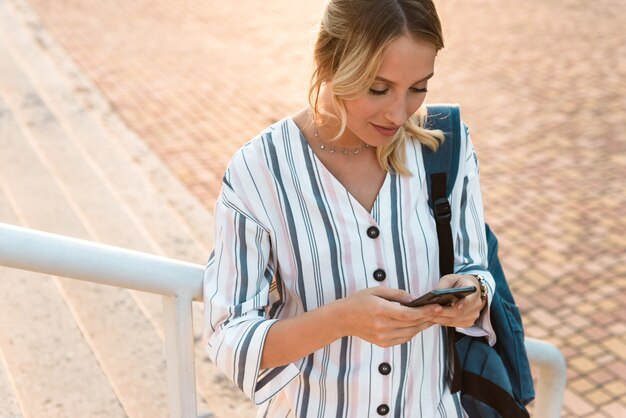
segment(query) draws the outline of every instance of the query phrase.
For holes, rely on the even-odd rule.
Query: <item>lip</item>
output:
[[[395,135],[398,130],[401,127],[399,126],[386,127],[378,125],[372,123],[372,126],[381,134],[387,137],[389,137]]]

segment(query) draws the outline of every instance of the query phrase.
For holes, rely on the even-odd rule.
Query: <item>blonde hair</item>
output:
[[[309,93],[309,102],[318,121],[321,115],[335,117],[319,107],[320,90],[323,85],[332,81],[332,106],[337,110],[341,129],[335,139],[339,139],[346,129],[347,119],[344,101],[354,99],[367,90],[374,80],[381,64],[384,48],[394,40],[404,35],[408,35],[432,43],[439,51],[444,45],[440,22],[432,0],[329,0],[323,15],[314,49],[314,69],[311,79]],[[383,169],[405,175],[410,174],[405,167],[404,143],[410,136],[435,151],[444,138],[442,131],[425,129],[426,112],[423,106],[407,120],[388,145],[377,148],[378,161]]]

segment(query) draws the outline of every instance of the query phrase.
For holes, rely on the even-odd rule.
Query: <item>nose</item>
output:
[[[399,95],[391,104],[390,102],[390,107],[385,111],[384,117],[391,123],[396,126],[400,126],[404,124],[408,117],[407,110],[407,98],[403,95]]]

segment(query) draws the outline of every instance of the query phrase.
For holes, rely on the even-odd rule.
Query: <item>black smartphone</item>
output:
[[[435,303],[444,306],[449,306],[459,299],[461,299],[477,291],[476,286],[468,286],[466,287],[462,287],[442,289],[436,289],[419,297],[408,303],[404,304],[404,306],[411,307],[419,307]]]

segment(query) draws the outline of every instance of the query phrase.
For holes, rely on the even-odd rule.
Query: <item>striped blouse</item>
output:
[[[260,406],[258,416],[277,417],[375,417],[387,415],[397,417],[464,417],[457,395],[452,395],[444,381],[445,346],[441,327],[433,326],[418,334],[407,343],[383,349],[357,337],[344,337],[294,363],[270,369],[259,369],[262,349],[268,330],[275,321],[297,315],[374,285],[403,289],[416,296],[436,288],[439,279],[438,250],[435,222],[430,212],[420,144],[415,140],[406,142],[407,166],[413,176],[401,176],[388,173],[370,213],[361,206],[317,158],[293,120],[287,118],[276,123],[241,148],[233,157],[223,179],[222,190],[215,209],[215,246],[206,268],[204,283],[205,317],[205,340],[209,357],[238,388]],[[455,273],[479,274],[486,279],[491,296],[494,288],[493,277],[486,271],[487,253],[477,161],[467,128],[463,128],[459,174],[451,196],[453,233],[455,238]],[[476,336],[488,336],[491,345],[495,342],[487,308],[474,327],[458,331]]]

